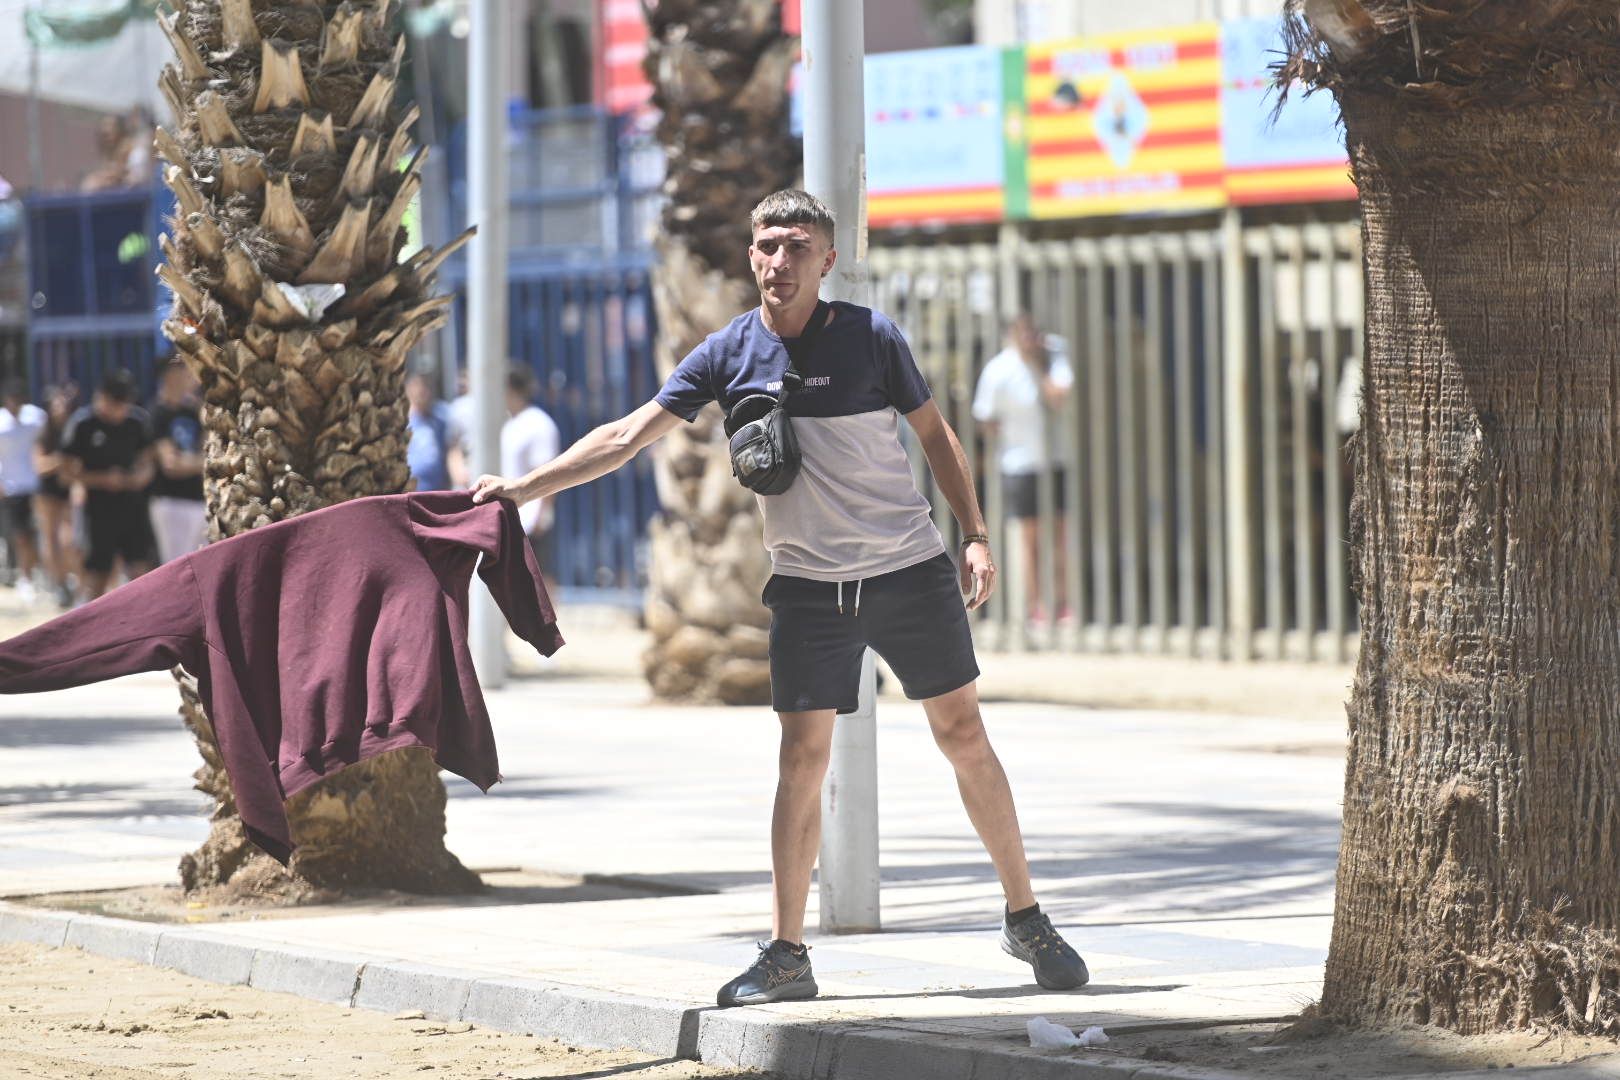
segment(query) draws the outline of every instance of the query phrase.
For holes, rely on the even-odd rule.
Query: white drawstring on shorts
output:
[[[853,610],[853,614],[858,616],[861,592],[862,580],[857,579],[855,583],[855,592]],[[837,584],[837,605],[839,614],[844,614],[843,591],[844,582],[840,581]]]

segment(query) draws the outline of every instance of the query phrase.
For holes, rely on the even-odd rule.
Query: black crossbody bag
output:
[[[802,387],[803,377],[799,367],[800,359],[807,357],[815,339],[827,320],[829,305],[820,301],[799,337],[788,348],[789,363],[779,395],[750,394],[735,402],[726,416],[724,428],[729,440],[729,452],[734,475],[745,488],[762,495],[779,495],[791,487],[801,468],[802,456],[786,407],[790,394]]]

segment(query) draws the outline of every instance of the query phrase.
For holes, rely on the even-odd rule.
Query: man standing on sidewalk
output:
[[[683,360],[652,402],[586,435],[552,462],[517,478],[482,476],[473,487],[476,502],[504,496],[520,503],[557,493],[610,472],[717,398],[726,409],[748,395],[777,395],[789,368],[788,347],[817,319],[810,346],[797,363],[804,385],[788,397],[787,408],[803,454],[802,472],[785,492],[759,498],[774,570],[762,598],[773,613],[769,647],[773,703],[781,725],[779,780],[772,821],[773,938],[748,970],[719,990],[721,1007],[814,997],[818,993],[803,935],[804,913],[820,835],[820,800],[836,714],[855,711],[862,655],[869,645],[889,663],[909,697],[921,700],[937,743],[954,767],[965,808],[997,871],[1007,901],[1001,947],[1032,965],[1038,983],[1049,990],[1079,988],[1090,978],[1082,960],[1055,930],[1035,901],[1010,787],[983,727],[976,692],[977,667],[966,612],[989,597],[996,575],[966,459],[894,324],[880,313],[848,303],[819,304],[818,285],[834,264],[834,218],[826,206],[805,192],[789,190],[770,195],[753,210],[749,255],[762,303],[711,336]],[[909,422],[964,534],[959,570],[948,554],[899,441],[899,417]]]
[[[553,418],[535,403],[537,387],[533,369],[523,364],[514,364],[507,371],[505,400],[508,416],[500,432],[500,467],[505,475],[524,476],[555,458],[559,452],[560,434]],[[520,520],[550,592],[557,594],[556,559],[553,531],[555,520],[554,508],[550,500],[537,500],[520,507]]]
[[[152,441],[147,413],[132,404],[136,387],[128,371],[116,370],[104,376],[89,406],[76,412],[63,435],[62,453],[68,469],[67,482],[80,482],[86,490],[86,531],[90,540],[84,560],[85,576],[83,600],[93,600],[107,591],[115,567],[121,560],[126,578],[133,579],[154,568],[155,542],[148,512],[147,489],[154,475]]]

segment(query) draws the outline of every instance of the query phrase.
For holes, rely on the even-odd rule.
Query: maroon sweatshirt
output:
[[[485,790],[499,779],[495,741],[467,645],[469,583],[474,564],[514,630],[546,656],[562,645],[553,610],[514,505],[504,500],[475,506],[466,492],[431,492],[354,500],[261,528],[197,551],[0,645],[0,693],[59,689],[179,664],[196,678],[216,735],[243,823],[252,841],[284,863],[294,849],[282,802],[322,777],[377,754],[404,747],[429,746],[439,764]]]

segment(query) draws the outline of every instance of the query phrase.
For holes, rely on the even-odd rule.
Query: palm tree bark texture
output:
[[[1294,38],[1284,77],[1331,90],[1339,101],[1362,212],[1366,259],[1366,378],[1352,518],[1363,634],[1349,712],[1350,736],[1335,916],[1321,1009],[1328,1018],[1362,1026],[1428,1022],[1466,1033],[1538,1025],[1620,1034],[1620,370],[1620,217],[1614,213],[1620,32],[1615,4],[1568,0],[1289,0]]]
[[[667,168],[653,285],[660,329],[654,352],[664,378],[701,340],[759,301],[748,263],[749,211],[764,196],[796,182],[802,154],[788,122],[788,82],[799,40],[782,32],[779,0],[643,0],[651,36],[645,69],[652,84]],[[653,641],[642,662],[651,688],[661,699],[749,704],[769,703],[769,676],[766,658],[768,617],[759,596],[770,571],[754,496],[732,478],[717,410],[709,409],[696,422],[663,439],[654,465],[662,510],[650,525],[650,571],[645,616]]]
[[[164,330],[202,382],[207,514],[215,540],[356,497],[402,492],[408,480],[402,370],[409,348],[441,323],[449,298],[434,295],[434,272],[455,244],[399,262],[402,216],[420,187],[421,154],[409,135],[417,110],[395,98],[405,44],[390,0],[327,4],[303,0],[182,0],[161,21],[176,55],[159,80],[176,122],[155,139],[178,204],[159,273],[176,297]],[[433,893],[475,890],[481,883],[444,846],[446,792],[427,751],[392,753],[347,769],[295,798],[287,808],[297,849],[289,872],[246,841],[212,731],[188,679],[182,679],[182,714],[204,758],[196,786],[216,799],[210,836],[180,864],[183,886],[242,896],[288,896],[317,889],[392,888]]]

